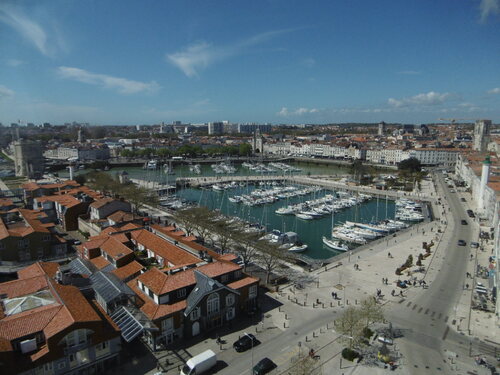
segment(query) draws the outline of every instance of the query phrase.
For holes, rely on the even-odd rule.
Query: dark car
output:
[[[462,202],[466,202],[466,200],[463,196],[461,199]]]
[[[464,225],[468,225],[468,222],[465,220],[461,220],[461,224]]]
[[[458,246],[466,246],[466,242],[463,240],[458,240]]]
[[[258,362],[253,368],[253,375],[262,375],[266,374],[278,366],[275,363],[268,358],[264,358]]]
[[[240,337],[237,341],[233,343],[233,348],[238,352],[242,352],[249,349],[258,344],[258,341],[254,335],[245,333],[242,337]]]

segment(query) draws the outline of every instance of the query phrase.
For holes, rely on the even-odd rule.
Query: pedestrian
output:
[[[388,258],[391,258],[392,257],[390,252],[388,252]]]
[[[467,290],[469,289],[469,284],[467,284],[465,285]]]
[[[400,296],[403,297],[403,292],[404,291],[400,290]]]
[[[395,291],[394,288],[391,292],[391,296],[394,296],[395,295]]]
[[[416,286],[416,281],[414,279],[413,284],[413,286]]]

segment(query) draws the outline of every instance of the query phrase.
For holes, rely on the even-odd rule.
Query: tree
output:
[[[159,201],[157,196],[154,192],[142,187],[138,187],[132,184],[125,186],[122,192],[123,197],[132,204],[134,212],[136,213],[143,207],[147,205],[152,206],[157,206]]]
[[[243,266],[244,271],[246,271],[247,266],[256,258],[257,252],[255,245],[259,237],[259,233],[246,233],[241,230],[233,235],[234,246],[233,251],[242,258]]]
[[[353,307],[348,307],[340,317],[336,321],[336,329],[341,335],[340,340],[348,343],[350,349],[359,343],[363,336],[364,320],[360,310]]]
[[[365,328],[368,328],[369,325],[374,323],[383,321],[384,317],[381,306],[378,304],[374,298],[368,298],[361,301],[361,304],[359,310],[362,318],[365,322]]]
[[[309,354],[306,350],[304,350],[299,352],[299,354],[291,359],[291,366],[286,372],[291,375],[310,375],[315,374],[320,372],[315,371],[316,362]],[[321,371],[321,368],[316,369]]]
[[[82,174],[75,176],[74,180],[81,185],[84,185],[86,182],[86,178],[85,174]]]
[[[212,242],[218,244],[223,254],[226,251],[231,240],[233,234],[232,230],[232,226],[227,218],[219,218],[210,223],[210,229],[212,236]]]
[[[398,168],[400,171],[404,171],[412,173],[421,171],[421,164],[419,160],[416,158],[412,157],[402,161],[398,164]]]
[[[250,156],[252,153],[252,147],[251,145],[247,143],[244,143],[239,145],[239,155],[242,156]]]
[[[350,171],[354,178],[359,183],[366,172],[367,168],[366,167],[361,160],[357,159],[355,160],[354,160],[351,166]]]
[[[258,252],[256,257],[260,262],[266,273],[266,284],[269,284],[270,278],[271,273],[280,267],[282,262],[289,259],[277,245],[264,240],[256,242],[256,248]]]

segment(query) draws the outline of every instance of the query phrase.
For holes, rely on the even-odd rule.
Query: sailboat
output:
[[[322,237],[323,244],[332,249],[339,251],[348,251],[349,247],[345,244],[339,241],[332,238],[328,238],[325,236]],[[332,213],[332,219],[331,226],[333,229],[334,221],[334,216],[335,210],[333,210]]]

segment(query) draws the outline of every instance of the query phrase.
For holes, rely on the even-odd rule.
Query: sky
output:
[[[393,122],[408,123],[439,122],[440,118],[468,121],[484,117],[500,123],[500,0],[351,0],[347,1],[243,0],[158,1],[148,0],[30,0],[0,0],[0,123],[85,122],[93,124],[153,124],[176,121],[199,123],[211,121],[289,123]]]

